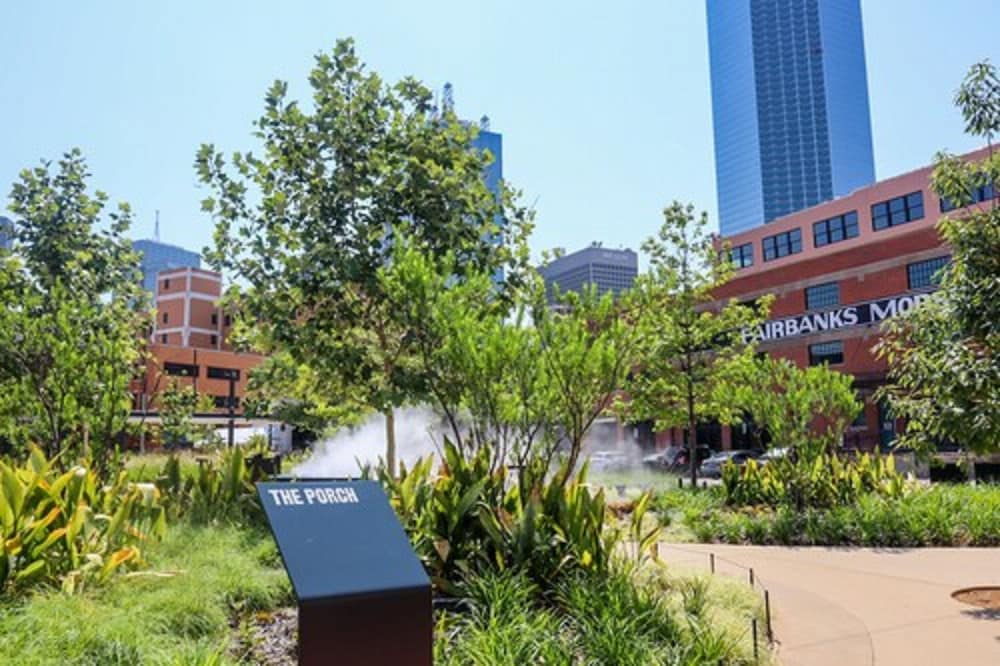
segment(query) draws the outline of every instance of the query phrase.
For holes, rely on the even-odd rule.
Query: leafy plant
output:
[[[164,495],[171,513],[175,517],[182,516],[196,524],[216,522],[244,522],[253,523],[263,518],[254,483],[261,480],[254,468],[248,467],[241,446],[220,451],[203,461],[188,475],[183,474],[180,458],[176,456],[169,457],[156,481],[156,485]]]
[[[906,490],[905,478],[896,472],[893,456],[872,455],[865,453],[852,461],[835,455],[822,454],[814,458],[793,459],[789,457],[775,459],[763,466],[750,459],[741,469],[729,463],[722,467],[722,486],[726,503],[734,506],[753,505],[789,505],[798,508],[826,508],[852,504],[865,494],[873,493],[890,498],[900,498]]]
[[[0,460],[0,542],[4,546],[0,562],[0,590],[9,587],[20,589],[33,584],[58,583],[66,592],[74,592],[91,583],[104,583],[120,568],[139,566],[143,563],[141,546],[163,534],[166,527],[165,514],[157,488],[149,484],[133,484],[123,470],[107,483],[101,481],[93,469],[80,464],[60,474],[54,468],[54,463],[36,447],[31,449],[27,463],[19,466]]]

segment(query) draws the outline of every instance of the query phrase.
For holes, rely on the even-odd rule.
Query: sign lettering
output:
[[[276,507],[282,507],[321,504],[340,504],[349,503],[356,504],[360,501],[354,488],[348,487],[306,487],[301,490],[297,488],[268,488],[267,491]]]
[[[876,323],[906,312],[931,296],[928,292],[904,295],[818,312],[767,321],[758,328],[756,338],[760,341],[768,341],[800,336],[823,331],[830,331],[862,325]],[[750,332],[746,332],[744,337],[751,338]]]

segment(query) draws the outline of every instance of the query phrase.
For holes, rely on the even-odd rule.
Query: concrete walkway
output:
[[[988,611],[956,602],[949,595],[963,586],[1000,585],[1000,549],[884,549],[802,548],[663,543],[660,556],[668,562],[706,569],[710,552],[715,552],[717,573],[748,578],[747,567],[753,567],[756,580],[769,589],[780,664],[791,666],[1000,666],[1000,611]]]

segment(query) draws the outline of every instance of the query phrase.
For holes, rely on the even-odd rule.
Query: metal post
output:
[[[758,633],[757,622],[756,618],[752,618],[751,623],[753,646],[754,659],[755,663],[759,663],[758,640]]]
[[[229,417],[228,422],[228,447],[231,449],[234,445],[234,434],[235,394],[235,378],[231,370],[230,372],[229,380],[228,413]]]
[[[766,629],[768,642],[773,644],[773,632],[771,618],[771,612],[769,596],[769,591],[765,589],[764,591],[765,611]]]
[[[752,588],[754,585],[754,572],[753,568],[749,568],[749,583]]]
[[[715,572],[715,554],[713,553],[709,553],[710,565],[710,571],[713,575]]]

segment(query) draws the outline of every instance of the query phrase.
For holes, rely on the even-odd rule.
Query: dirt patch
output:
[[[984,609],[1000,611],[1000,586],[984,586],[982,587],[974,587],[961,589],[953,592],[951,596],[957,601]]]
[[[297,608],[284,608],[275,611],[254,613],[245,619],[237,630],[234,649],[235,656],[242,662],[271,666],[293,666],[297,664]]]

